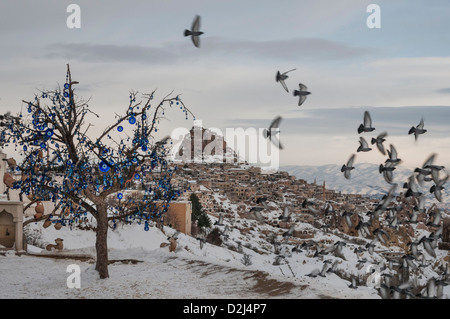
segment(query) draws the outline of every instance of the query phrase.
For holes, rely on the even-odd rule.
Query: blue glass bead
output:
[[[118,126],[117,129],[120,133],[121,132],[123,131],[123,127],[122,126]]]
[[[64,86],[65,89],[69,89],[69,84],[67,83],[65,83]]]
[[[120,201],[123,197],[123,194],[122,193],[118,193],[117,197]]]
[[[110,167],[104,162],[102,162],[99,164],[99,168],[101,172],[105,172],[109,171]]]
[[[133,125],[134,124],[136,123],[136,118],[133,116],[132,115],[129,119],[129,123]]]
[[[53,130],[49,128],[49,129],[46,130],[46,135],[47,137],[51,137],[53,134]]]

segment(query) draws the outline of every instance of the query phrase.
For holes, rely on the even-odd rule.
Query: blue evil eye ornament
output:
[[[137,172],[134,176],[135,179],[140,179],[140,176]]]
[[[99,165],[99,168],[101,172],[108,172],[110,168],[106,163],[102,161]]]
[[[122,193],[118,193],[117,196],[117,197],[120,201],[123,197],[123,194]]]
[[[65,89],[69,89],[69,84],[67,83],[65,83],[64,86]]]
[[[136,123],[136,118],[133,116],[131,116],[128,121],[129,121],[129,123],[133,125],[134,124]]]
[[[53,135],[53,130],[49,128],[49,129],[46,130],[46,133],[45,133],[47,137],[52,137]]]
[[[123,131],[123,127],[122,126],[118,126],[117,129],[120,133],[121,132]]]

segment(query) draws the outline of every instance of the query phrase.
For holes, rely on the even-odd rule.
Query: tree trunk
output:
[[[101,279],[109,278],[108,265],[108,255],[107,238],[108,226],[107,211],[106,206],[97,206],[98,215],[97,218],[96,244],[96,255],[97,253],[96,267]]]

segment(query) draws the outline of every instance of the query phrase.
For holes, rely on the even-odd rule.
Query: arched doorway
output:
[[[15,225],[12,214],[5,212],[7,211],[2,211],[0,214],[0,245],[6,248],[13,248],[15,241]]]

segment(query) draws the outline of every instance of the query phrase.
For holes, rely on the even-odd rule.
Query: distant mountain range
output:
[[[382,174],[379,173],[379,166],[375,164],[363,163],[355,164],[355,168],[352,172],[351,179],[347,180],[340,170],[342,166],[334,164],[319,166],[302,166],[292,165],[280,167],[279,171],[285,171],[299,179],[303,179],[309,183],[316,181],[317,184],[322,184],[325,180],[326,188],[346,193],[370,195],[374,196],[387,193],[391,186],[385,180]],[[394,182],[399,185],[397,192],[404,192],[403,185],[413,173],[413,170],[400,166],[393,171],[394,175]],[[418,188],[425,194],[429,194],[428,198],[435,198],[429,191],[430,187],[435,183],[429,182],[424,185],[426,186]],[[450,198],[450,186],[444,189],[443,199],[448,202]]]

